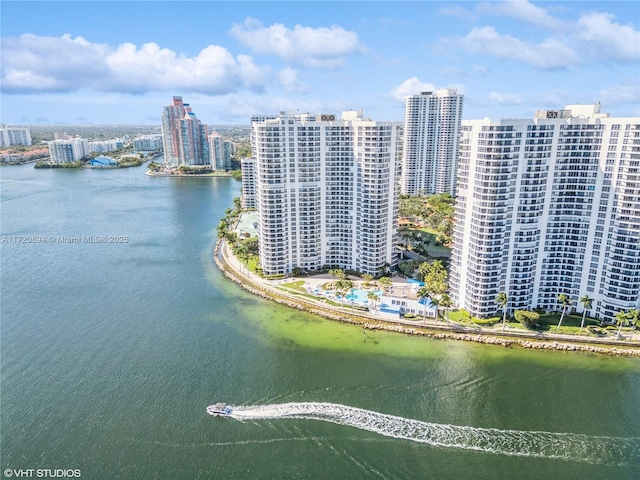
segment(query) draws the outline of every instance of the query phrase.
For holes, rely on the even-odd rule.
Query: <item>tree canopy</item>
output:
[[[451,246],[452,240],[454,215],[455,211],[455,199],[447,193],[428,196],[415,196],[401,195],[400,199],[399,212],[400,216],[406,217],[414,223],[421,225],[436,232],[436,240],[446,246]]]

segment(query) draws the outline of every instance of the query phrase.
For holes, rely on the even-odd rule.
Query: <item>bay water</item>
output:
[[[640,363],[637,359],[509,348],[419,338],[382,332],[369,332],[295,311],[253,296],[225,278],[211,260],[218,222],[240,191],[240,183],[232,178],[173,178],[144,176],[144,167],[118,170],[35,170],[31,164],[1,168],[0,325],[0,469],[6,479],[31,469],[90,479],[373,479],[540,479],[640,479]],[[237,407],[233,419],[208,416],[206,406],[224,401]]]

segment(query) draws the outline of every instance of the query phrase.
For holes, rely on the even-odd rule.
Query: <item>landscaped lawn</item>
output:
[[[464,316],[460,310],[455,310],[457,311],[449,311],[448,314],[449,319],[453,321],[458,322],[462,321],[464,319],[468,319],[468,318]]]
[[[246,264],[245,264],[250,272],[255,273],[256,273],[258,265],[258,260],[260,259],[256,256],[251,256],[248,260]]]
[[[282,284],[282,287],[285,287],[292,290],[298,291],[302,293],[307,293],[307,291],[304,287],[305,281],[303,280],[299,280],[301,281],[296,281],[284,284]]]
[[[582,315],[573,315],[565,315],[561,326],[559,332],[564,333],[575,334],[579,334],[582,319]],[[546,314],[541,314],[537,323],[541,325],[541,330],[548,331],[552,333],[556,332],[556,330],[561,314],[559,313],[548,313]],[[586,334],[586,327],[589,325],[599,325],[599,321],[595,319],[587,317],[585,320],[583,334]]]
[[[502,317],[498,317],[477,321],[473,321],[464,315],[459,311],[450,311],[448,314],[450,319],[455,322],[463,325],[474,326],[491,326],[493,323],[497,329],[502,329]],[[555,333],[560,317],[560,313],[548,313],[546,314],[541,314],[537,323],[541,326],[538,330],[551,333]],[[582,315],[565,315],[559,333],[575,334],[579,333]],[[514,329],[525,330],[527,329],[513,318],[507,317],[506,329]],[[592,318],[586,317],[582,335],[589,335],[586,329],[588,325],[599,325],[599,321]],[[617,333],[617,327],[607,327],[609,335]],[[629,333],[630,329],[625,330],[623,327],[623,333]]]

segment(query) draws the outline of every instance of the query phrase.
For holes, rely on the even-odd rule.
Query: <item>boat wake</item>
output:
[[[319,420],[353,427],[391,437],[439,446],[456,448],[516,456],[551,458],[614,465],[640,465],[640,438],[598,437],[578,434],[531,431],[505,430],[430,423],[337,404],[313,402],[294,402],[280,404],[234,407],[231,417],[241,421],[290,418]]]

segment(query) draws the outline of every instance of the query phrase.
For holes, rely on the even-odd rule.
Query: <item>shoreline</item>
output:
[[[149,176],[166,177],[193,177],[197,178],[208,177],[232,177],[231,173],[216,173],[212,172],[200,174],[183,174],[163,173],[159,173],[148,171],[144,174]]]
[[[453,327],[444,325],[438,326],[416,325],[406,321],[394,322],[376,319],[367,314],[346,313],[332,307],[319,305],[310,300],[303,300],[259,282],[255,282],[248,276],[237,271],[229,262],[226,255],[232,255],[227,251],[226,244],[218,238],[213,253],[213,261],[227,278],[253,294],[285,306],[306,312],[329,320],[361,326],[368,330],[380,330],[437,339],[464,341],[509,347],[562,351],[573,351],[640,358],[640,345],[626,345],[617,343],[605,343],[591,340],[573,341],[569,339],[541,338],[520,334],[516,336],[507,334],[497,335],[482,331],[458,331]]]

